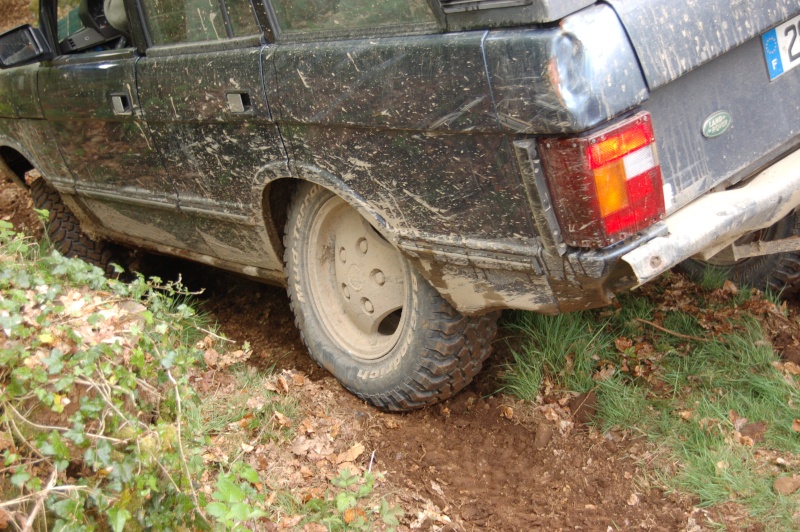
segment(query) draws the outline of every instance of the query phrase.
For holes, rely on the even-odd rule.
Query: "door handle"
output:
[[[227,92],[226,95],[228,109],[231,113],[238,114],[245,114],[252,113],[253,109],[249,92],[245,91],[237,91],[235,92]]]
[[[126,93],[111,93],[111,101],[114,114],[124,116],[133,114],[133,112],[130,95]]]

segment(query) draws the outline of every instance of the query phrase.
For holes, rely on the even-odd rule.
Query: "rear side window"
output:
[[[368,29],[387,26],[410,25],[435,22],[434,16],[426,0],[271,0],[282,31],[318,31]]]
[[[144,7],[153,44],[156,45],[210,41],[256,34],[260,32],[255,17],[250,0],[143,0]]]

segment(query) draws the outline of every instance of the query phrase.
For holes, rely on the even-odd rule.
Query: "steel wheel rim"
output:
[[[408,287],[407,268],[397,252],[358,212],[339,197],[333,196],[322,203],[316,214],[310,231],[305,260],[309,281],[308,295],[313,301],[311,305],[326,333],[355,358],[363,360],[376,360],[386,355],[393,349],[402,333]]]

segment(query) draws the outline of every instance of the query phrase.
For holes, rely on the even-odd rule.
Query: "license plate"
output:
[[[800,15],[763,34],[762,41],[768,69],[769,79],[773,80],[800,65]]]

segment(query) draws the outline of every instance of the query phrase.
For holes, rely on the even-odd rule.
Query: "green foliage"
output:
[[[504,389],[526,400],[534,400],[538,394],[543,380],[547,375],[571,391],[584,392],[593,387],[592,370],[597,360],[604,358],[608,342],[604,332],[604,322],[595,320],[595,314],[587,312],[579,312],[550,316],[532,313],[519,312],[507,326],[520,334],[526,339],[521,349],[513,353],[514,362],[506,372]]]
[[[320,522],[331,530],[371,530],[378,521],[392,531],[404,512],[374,495],[374,474],[352,475],[346,470],[332,480],[326,496],[302,503],[287,491],[270,489],[268,480],[240,459],[242,447],[287,442],[294,436],[291,427],[300,410],[294,398],[269,391],[268,376],[235,364],[230,372],[236,394],[197,394],[189,383],[204,365],[204,349],[213,348],[222,360],[229,342],[209,329],[207,317],[195,310],[192,299],[179,284],[137,278],[128,284],[105,278],[100,270],[79,260],[67,259],[15,233],[8,223],[0,221],[0,330],[4,338],[0,348],[0,445],[0,508],[24,516],[34,511],[36,499],[43,497],[49,526],[56,530],[258,530],[261,518],[279,520],[289,515],[303,523]],[[224,460],[206,462],[205,455],[213,447]]]
[[[187,437],[203,433],[198,418],[186,418],[186,409],[198,411],[201,402],[189,384],[189,376],[203,361],[203,352],[194,343],[207,335],[206,320],[197,314],[181,285],[139,278],[128,284],[105,278],[102,271],[79,260],[65,258],[15,234],[8,223],[0,221],[0,328],[5,339],[0,350],[0,440],[13,443],[0,454],[4,469],[0,476],[1,508],[29,511],[38,497],[43,496],[55,530],[91,530],[99,527],[113,530],[234,528],[265,514],[251,503],[256,472],[242,464],[218,477],[211,501],[196,489],[199,477],[208,472],[200,457],[202,438]]]
[[[394,530],[399,524],[399,518],[403,516],[403,512],[399,507],[390,505],[385,498],[381,498],[377,507],[370,500],[373,493],[376,476],[367,470],[361,476],[353,474],[345,468],[338,476],[330,481],[334,489],[330,490],[325,498],[313,498],[300,508],[300,512],[305,515],[303,522],[315,522],[323,524],[331,531],[348,530],[358,530],[369,531],[375,528],[375,519],[376,515],[385,526],[387,530]]]

